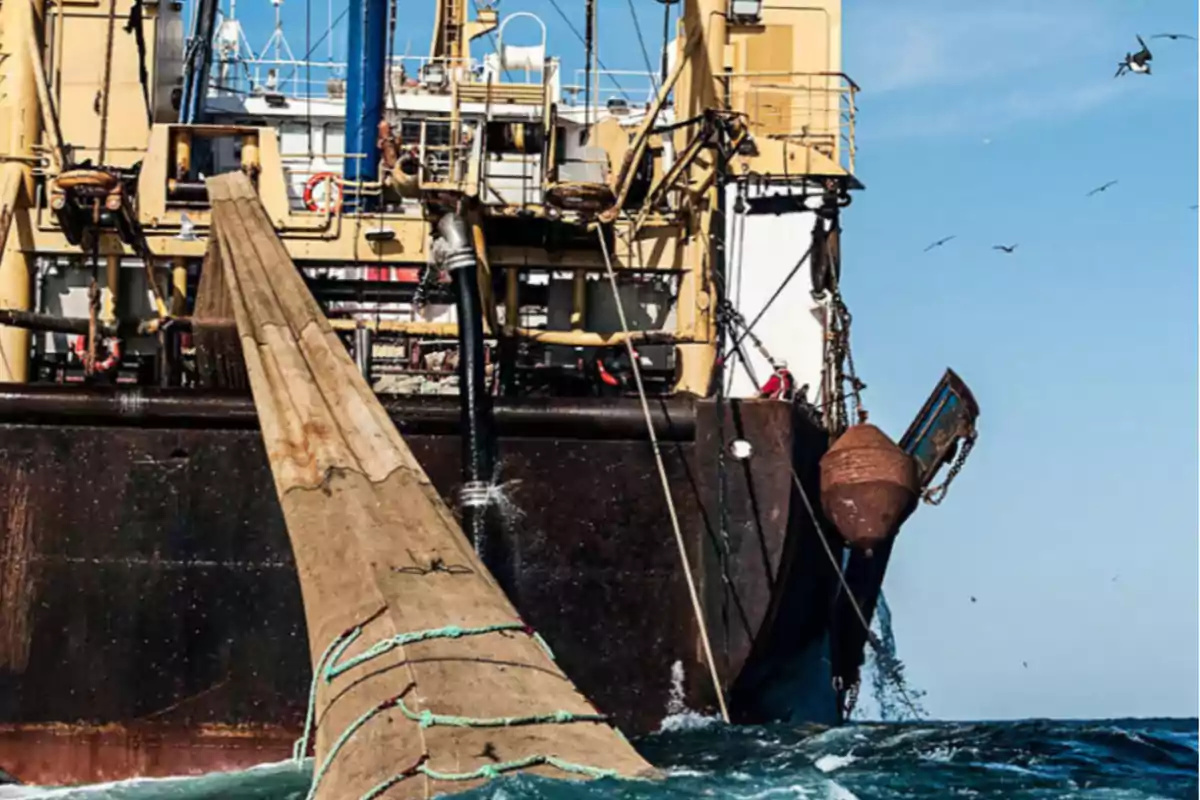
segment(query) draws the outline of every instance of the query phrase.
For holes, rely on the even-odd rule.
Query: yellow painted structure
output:
[[[20,0],[0,2],[0,46],[7,57],[0,68],[4,83],[0,111],[0,215],[5,227],[0,266],[0,308],[29,309],[31,258],[87,255],[67,239],[48,203],[60,165],[52,153],[60,142],[75,160],[98,159],[102,139],[106,166],[123,167],[142,162],[136,193],[137,220],[144,235],[144,251],[171,275],[163,313],[180,314],[186,306],[187,265],[202,258],[210,219],[207,209],[173,203],[171,187],[188,175],[198,139],[228,137],[238,140],[242,169],[250,175],[291,259],[310,265],[358,263],[424,265],[430,260],[431,216],[413,211],[359,215],[294,209],[290,204],[280,141],[275,129],[227,125],[180,126],[165,117],[158,106],[161,53],[168,4],[146,4],[144,23],[154,125],[149,122],[135,39],[121,30],[133,0],[50,0],[48,7]],[[787,175],[854,185],[854,85],[841,72],[841,0],[780,0],[764,5],[761,19],[751,24],[728,17],[725,0],[685,0],[674,77],[674,115],[678,121],[716,111],[738,119],[751,146],[740,150],[726,167],[731,174]],[[671,197],[671,210],[625,204],[600,216],[613,226],[613,262],[617,270],[659,271],[679,276],[674,338],[678,346],[677,390],[707,395],[713,370],[716,330],[713,236],[719,193],[713,149],[688,146],[697,132],[693,125],[672,133],[675,153],[688,153],[688,161],[669,173],[658,160],[653,167],[661,197]],[[478,237],[488,275],[504,272],[502,288],[484,294],[489,327],[540,341],[569,341],[584,346],[609,346],[615,338],[587,331],[583,275],[575,282],[569,332],[518,331],[519,271],[603,271],[605,264],[598,248],[547,249],[482,244],[482,228]],[[554,122],[545,75],[531,82],[484,83],[451,69],[451,129],[462,135],[469,106],[497,114],[514,105],[533,106],[544,121]],[[452,61],[464,59],[469,42],[497,27],[496,11],[470,12],[465,0],[437,0],[431,57]],[[653,119],[636,132],[607,120],[597,126],[591,143],[605,151],[616,194],[623,198],[622,165],[649,145]],[[0,327],[0,381],[27,381],[30,341],[28,331]],[[461,148],[461,167],[447,183],[417,182],[421,193],[457,194],[475,203],[480,166]],[[513,217],[509,224],[556,215],[588,224],[586,216],[533,204],[518,209],[481,205],[480,214]],[[137,257],[136,248],[105,235],[103,255]],[[180,237],[185,211],[199,238]],[[546,186],[555,170],[553,147],[547,149]],[[44,66],[45,83],[40,97],[34,57]],[[390,228],[390,239],[368,238],[369,229]],[[40,42],[41,52],[30,53],[30,41]],[[428,335],[448,335],[440,326]],[[43,116],[58,120],[47,129]]]

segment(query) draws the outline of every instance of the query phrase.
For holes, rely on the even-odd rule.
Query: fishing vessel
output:
[[[850,315],[841,292],[840,218],[861,186],[855,171],[855,84],[842,72],[840,0],[686,0],[666,4],[662,63],[638,77],[600,67],[595,2],[578,9],[582,41],[550,42],[536,14],[434,0],[431,50],[420,58],[399,53],[395,32],[406,10],[386,0],[352,0],[324,34],[345,37],[345,63],[293,57],[279,15],[266,47],[253,52],[234,8],[208,0],[2,0],[0,223],[0,769],[27,783],[68,783],[241,768],[286,757],[304,725],[311,677],[310,648],[296,567],[249,390],[228,287],[204,262],[214,218],[204,178],[240,170],[249,177],[279,240],[356,364],[511,602],[551,646],[565,674],[625,734],[645,733],[682,708],[743,721],[841,722],[855,701],[872,616],[898,530],[922,497],[937,503],[975,441],[977,402],[950,369],[896,444],[866,420],[850,350]],[[584,52],[578,76],[557,54]]]

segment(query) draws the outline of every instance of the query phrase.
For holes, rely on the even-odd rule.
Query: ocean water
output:
[[[856,724],[830,730],[788,726],[728,727],[690,714],[666,719],[662,731],[635,741],[641,752],[666,773],[664,780],[653,782],[607,780],[582,784],[513,775],[458,796],[466,800],[666,800],[677,798],[888,800],[895,798],[962,798],[1026,800],[1053,798],[1139,800],[1198,797],[1197,720],[1030,721],[998,723],[908,723]],[[75,800],[304,800],[312,766],[297,767],[290,763],[261,766],[244,772],[175,779],[143,780],[68,789],[0,786],[0,800],[70,799]]]

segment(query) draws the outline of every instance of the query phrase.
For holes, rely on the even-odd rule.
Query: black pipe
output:
[[[168,182],[167,200],[173,202],[207,204],[208,200],[207,185],[201,181],[192,181],[172,180]]]
[[[89,332],[90,323],[87,317],[78,318],[62,317],[50,314],[12,309],[0,309],[0,325],[44,332],[82,335],[86,336]],[[102,335],[115,335],[117,331],[115,326],[99,321],[96,326]]]
[[[0,384],[0,424],[128,426],[155,428],[203,428],[252,430],[258,427],[256,411],[251,396],[241,393],[120,386],[89,386],[54,384]],[[533,438],[592,440],[643,440],[648,437],[639,401],[627,398],[516,398],[501,400],[492,411],[496,434]],[[379,398],[402,434],[423,436],[458,435],[461,423],[461,411],[457,398],[440,396],[386,396]],[[651,409],[656,435],[661,441],[690,442],[695,438],[695,408],[693,399],[683,397],[653,403]]]
[[[450,273],[457,300],[459,401],[461,419],[463,487],[460,499],[463,528],[487,567],[504,583],[497,573],[500,559],[489,531],[492,525],[490,510],[495,509],[491,493],[495,478],[495,441],[491,399],[485,374],[483,317],[479,295],[476,254],[466,222],[456,213],[447,213],[439,220],[438,229],[447,247],[442,266]]]

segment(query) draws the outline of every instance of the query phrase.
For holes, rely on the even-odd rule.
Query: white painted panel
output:
[[[733,226],[736,215],[730,214],[726,234],[729,251],[730,283],[728,295],[749,323],[758,315],[810,246],[815,215],[807,210],[781,214],[746,214],[739,275]],[[817,397],[823,373],[824,306],[812,298],[811,269],[806,262],[753,329],[774,359],[785,362],[795,379],[797,388],[809,384],[809,399]],[[774,370],[747,338],[743,346],[757,380],[764,384]],[[731,397],[752,397],[757,395],[756,388],[740,362],[734,369]],[[734,209],[736,186],[727,188],[726,209]],[[751,190],[751,196],[774,194],[779,190]]]

